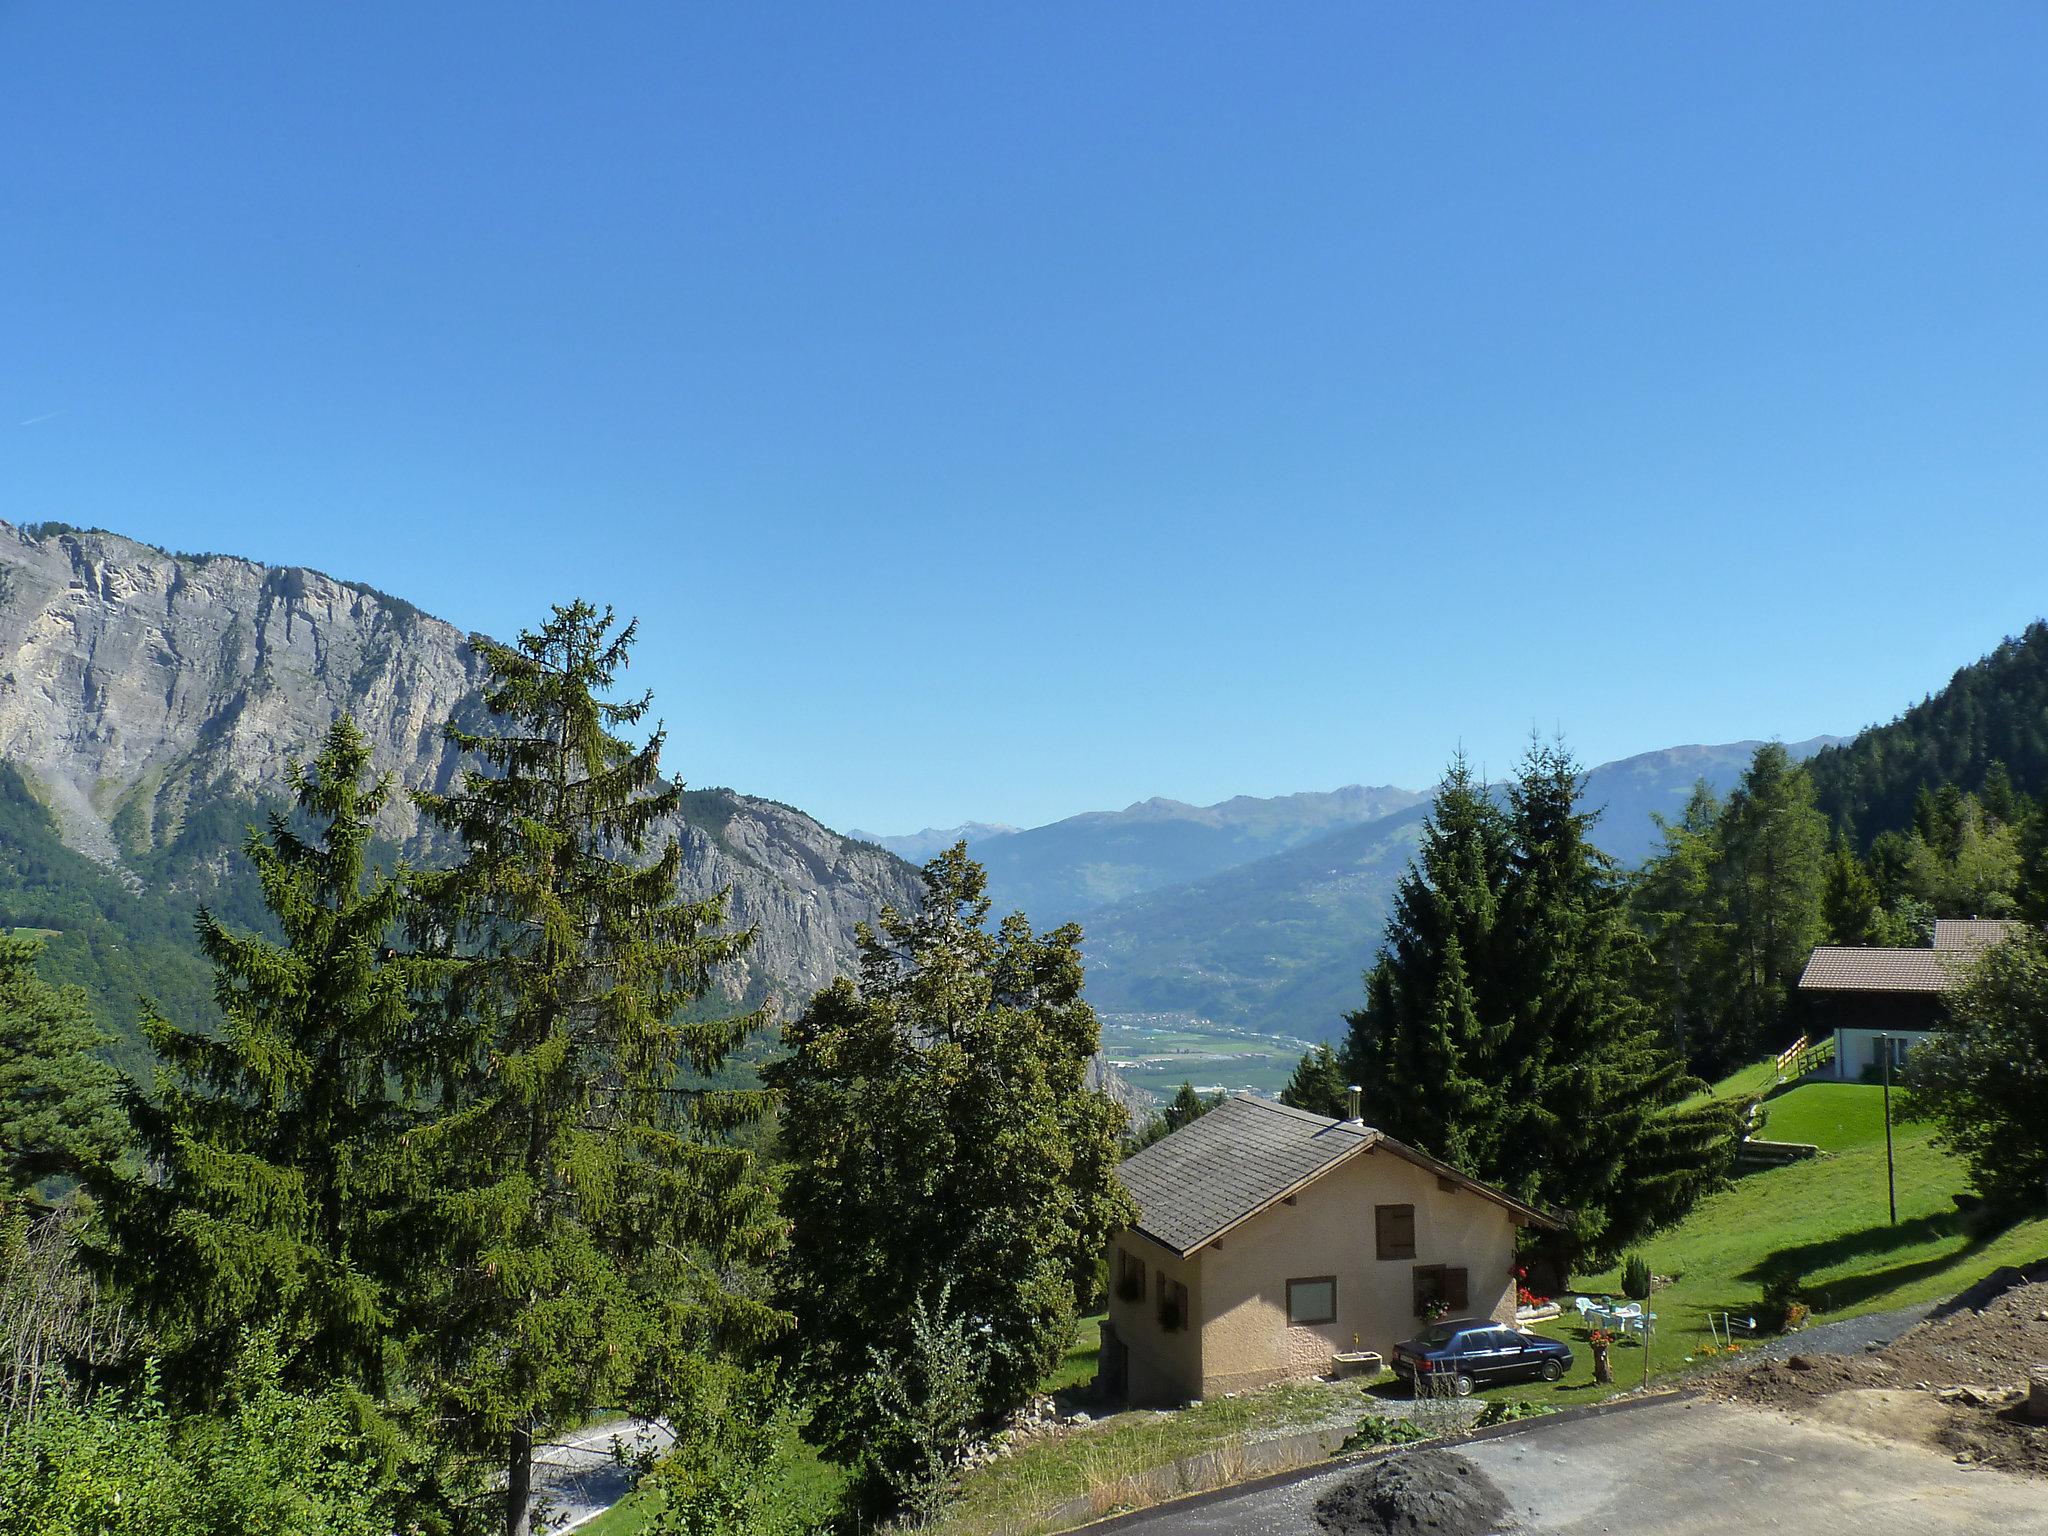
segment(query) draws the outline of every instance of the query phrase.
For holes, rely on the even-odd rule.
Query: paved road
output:
[[[1933,1452],[1699,1399],[1665,1400],[1620,1412],[1562,1422],[1536,1420],[1514,1434],[1455,1448],[1493,1477],[1513,1506],[1518,1531],[1559,1536],[1747,1536],[1751,1533],[1795,1532],[1829,1536],[2048,1535],[2048,1484],[1957,1464]],[[1320,1536],[1311,1510],[1321,1492],[1356,1469],[1342,1469],[1271,1489],[1148,1511],[1111,1524],[1119,1536]]]
[[[665,1426],[621,1420],[599,1425],[536,1449],[534,1471],[536,1517],[545,1513],[550,1523],[546,1529],[559,1530],[584,1524],[622,1498],[633,1487],[634,1469],[622,1464],[616,1450],[622,1447],[629,1458],[638,1449],[666,1447],[674,1438]]]

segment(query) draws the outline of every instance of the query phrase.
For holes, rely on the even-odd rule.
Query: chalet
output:
[[[1974,919],[1937,919],[1931,946],[1908,948],[1821,946],[1814,949],[1796,987],[1811,1022],[1808,1034],[1832,1033],[1835,1040],[1832,1075],[1852,1082],[1880,1074],[1887,1052],[1894,1071],[1946,1018],[1945,995],[1963,979],[1975,957],[2019,928],[2012,920]]]
[[[1419,1331],[1427,1308],[1439,1301],[1456,1314],[1511,1321],[1517,1300],[1513,1272],[1518,1227],[1560,1225],[1556,1217],[1487,1186],[1355,1119],[1338,1121],[1241,1093],[1125,1161],[1119,1175],[1138,1208],[1136,1223],[1113,1236],[1109,1252],[1110,1312],[1103,1327],[1102,1380],[1109,1392],[1135,1403],[1172,1403],[1329,1372],[1338,1353],[1362,1349],[1388,1355],[1393,1345]]]

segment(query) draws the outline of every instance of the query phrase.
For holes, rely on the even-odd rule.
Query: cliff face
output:
[[[447,719],[479,717],[482,664],[462,633],[396,599],[313,572],[232,558],[175,556],[109,533],[0,525],[0,756],[22,770],[72,846],[111,868],[171,842],[190,814],[212,802],[281,799],[288,760],[309,754],[326,725],[346,710],[371,739],[378,768],[393,772],[403,788],[446,787],[458,764],[441,735]],[[797,811],[727,790],[696,792],[681,825],[688,889],[702,894],[730,884],[734,921],[760,929],[744,983],[794,1001],[852,964],[854,925],[888,902],[914,906],[919,891],[913,870],[880,849],[841,838]],[[405,795],[391,797],[382,830],[418,851],[419,815]]]

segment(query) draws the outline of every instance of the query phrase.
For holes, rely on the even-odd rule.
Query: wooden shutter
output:
[[[1468,1281],[1468,1271],[1461,1267],[1447,1267],[1442,1269],[1442,1296],[1448,1306],[1455,1312],[1461,1312],[1469,1308]]]
[[[1415,1214],[1413,1205],[1382,1205],[1376,1207],[1376,1256],[1382,1260],[1414,1259],[1415,1255]]]

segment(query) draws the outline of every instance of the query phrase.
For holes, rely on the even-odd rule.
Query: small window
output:
[[[1289,1279],[1286,1284],[1288,1322],[1290,1326],[1326,1324],[1335,1321],[1335,1277]]]
[[[1118,1298],[1126,1303],[1142,1304],[1146,1297],[1147,1266],[1142,1259],[1121,1248],[1118,1251],[1119,1266],[1116,1286]]]
[[[1186,1284],[1170,1279],[1162,1269],[1157,1276],[1158,1320],[1164,1332],[1175,1332],[1190,1324],[1188,1294]]]
[[[1382,1205],[1376,1207],[1376,1227],[1377,1257],[1382,1260],[1414,1259],[1416,1253],[1414,1207],[1410,1205]]]
[[[1419,1316],[1427,1312],[1432,1303],[1440,1302],[1453,1312],[1465,1309],[1469,1305],[1467,1269],[1437,1265],[1416,1266],[1413,1272],[1414,1312]]]

